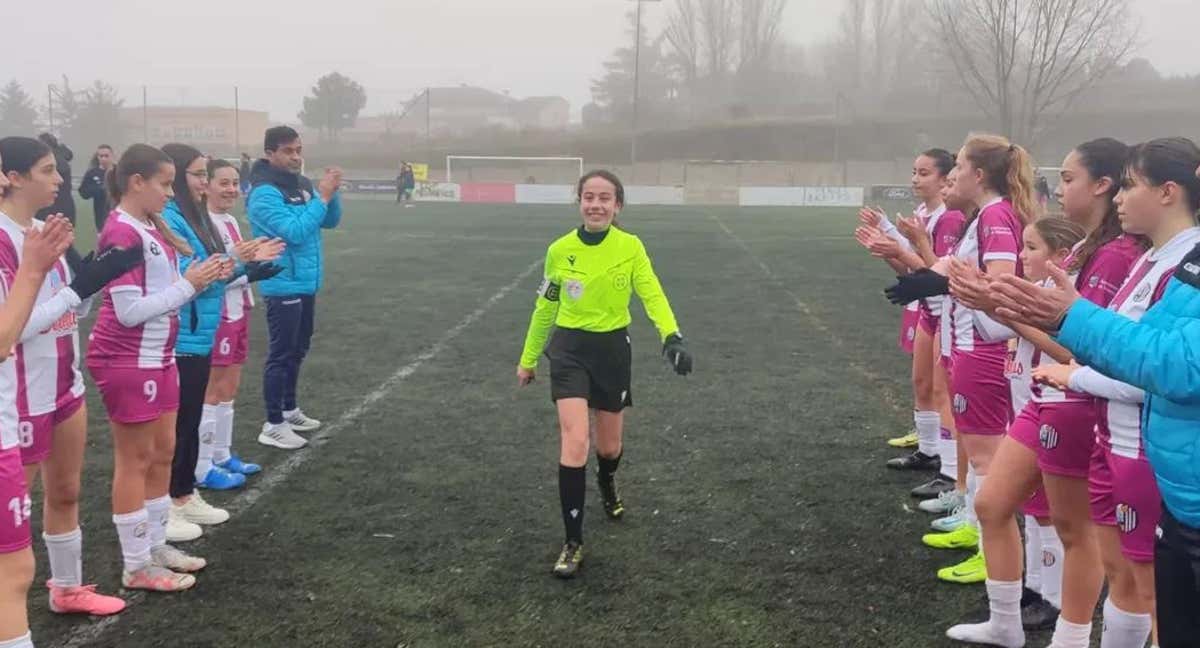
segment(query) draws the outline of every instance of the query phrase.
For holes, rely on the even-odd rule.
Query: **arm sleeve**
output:
[[[644,247],[639,240],[637,254],[634,260],[633,277],[633,288],[644,306],[648,315],[655,325],[663,342],[672,334],[680,332],[676,319],[658,278],[654,271],[649,257]]]
[[[50,327],[60,318],[73,309],[77,309],[83,302],[71,288],[67,287],[61,290],[48,300],[35,306],[21,335],[21,341],[24,342],[35,337]]]
[[[184,305],[195,295],[195,289],[188,280],[181,278],[164,290],[150,295],[143,296],[130,289],[110,291],[116,317],[122,326],[131,327],[138,326],[156,317],[163,315]]]
[[[1100,307],[1080,298],[1069,310],[1057,339],[1075,354],[1079,362],[1117,380],[1128,383],[1177,403],[1186,404],[1200,404],[1200,319],[1177,319],[1171,328],[1156,328]],[[1170,299],[1176,291],[1193,289],[1174,280],[1164,299]],[[1146,317],[1154,316],[1155,308],[1151,308]]]
[[[559,306],[559,294],[560,286],[554,283],[551,277],[551,272],[553,265],[550,251],[548,250],[545,262],[544,273],[544,280],[538,292],[534,309],[527,332],[520,361],[520,366],[527,369],[533,369],[537,367],[539,357],[545,347],[550,330],[554,324]]]
[[[1017,337],[1016,332],[997,321],[982,311],[974,310],[972,312],[975,322],[975,326],[983,339],[987,342],[999,342]]]
[[[340,191],[336,191],[333,195],[331,200],[328,206],[326,214],[321,223],[322,229],[332,229],[337,227],[340,223],[342,216],[342,202],[340,196]]]
[[[895,241],[906,251],[913,251],[913,247],[911,243],[885,215],[880,221],[880,228],[887,236]]]
[[[317,195],[303,205],[290,205],[286,204],[281,193],[273,186],[264,185],[255,188],[250,195],[247,210],[249,219],[256,232],[261,232],[269,237],[282,239],[289,245],[298,245],[312,238],[318,231],[328,212],[327,204]]]
[[[1082,367],[1072,373],[1068,386],[1071,390],[1085,393],[1112,401],[1119,401],[1131,403],[1143,403],[1145,394],[1143,390],[1125,383],[1111,379],[1089,367]]]

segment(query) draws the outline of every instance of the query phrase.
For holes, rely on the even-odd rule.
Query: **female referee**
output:
[[[624,205],[624,188],[617,176],[599,169],[582,176],[576,188],[583,224],[550,245],[545,258],[545,280],[540,288],[517,370],[519,386],[531,384],[542,349],[550,361],[552,400],[556,403],[561,431],[559,490],[566,541],[552,571],[558,578],[573,578],[583,562],[582,533],[589,438],[589,409],[595,413],[599,487],[608,517],[618,519],[625,513],[614,479],[622,454],[623,409],[631,404],[631,348],[627,328],[632,319],[628,308],[632,291],[636,292],[664,341],[663,353],[678,375],[687,375],[692,370],[692,357],[686,348],[670,306],[640,238],[621,230],[615,218]],[[546,341],[552,326],[557,328],[547,347]]]

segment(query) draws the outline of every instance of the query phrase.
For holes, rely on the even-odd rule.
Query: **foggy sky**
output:
[[[626,38],[624,12],[634,7],[633,0],[208,0],[177,2],[165,0],[62,0],[0,11],[5,60],[0,69],[0,83],[15,76],[44,106],[46,84],[67,74],[76,88],[99,78],[117,86],[129,104],[141,104],[141,85],[149,85],[150,104],[232,104],[232,86],[239,85],[242,108],[269,110],[274,121],[295,121],[301,98],[317,76],[336,69],[368,88],[367,114],[393,110],[427,85],[478,85],[517,96],[560,95],[570,100],[574,117],[590,98],[589,81],[600,74],[602,60]],[[1140,52],[1165,74],[1200,73],[1200,48],[1193,33],[1200,24],[1200,3],[1195,0],[1132,0],[1144,27]],[[835,24],[841,3],[836,0],[789,0],[785,32],[789,39],[809,46],[823,39]],[[647,28],[657,30],[671,0],[644,4]]]

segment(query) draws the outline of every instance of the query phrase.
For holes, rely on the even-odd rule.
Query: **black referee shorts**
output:
[[[567,398],[585,398],[590,408],[615,413],[633,405],[631,391],[631,343],[626,329],[602,333],[559,328],[554,333],[545,353],[550,361],[552,401]]]

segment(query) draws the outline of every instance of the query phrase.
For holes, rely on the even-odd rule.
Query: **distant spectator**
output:
[[[415,177],[412,167],[406,162],[401,163],[400,173],[397,178],[397,203],[403,203],[405,207],[412,207],[412,195],[415,188]]]
[[[82,198],[93,201],[94,218],[97,234],[102,230],[110,208],[105,181],[108,171],[112,168],[114,160],[114,152],[111,146],[102,143],[97,149],[92,158],[88,169],[81,181],[78,190]]]
[[[1050,188],[1047,180],[1045,176],[1038,173],[1035,186],[1038,202],[1044,214],[1051,196]]]
[[[249,192],[251,185],[250,181],[251,165],[252,160],[248,153],[241,153],[240,174],[240,188],[243,195],[245,195]]]
[[[74,225],[76,220],[76,206],[70,190],[72,177],[70,163],[73,158],[73,152],[66,146],[59,143],[55,136],[49,133],[43,133],[37,138],[51,148],[56,160],[57,170],[63,181],[63,186],[68,188],[64,191],[60,191],[53,205],[38,212],[36,218],[43,221],[51,215],[61,213]]]

